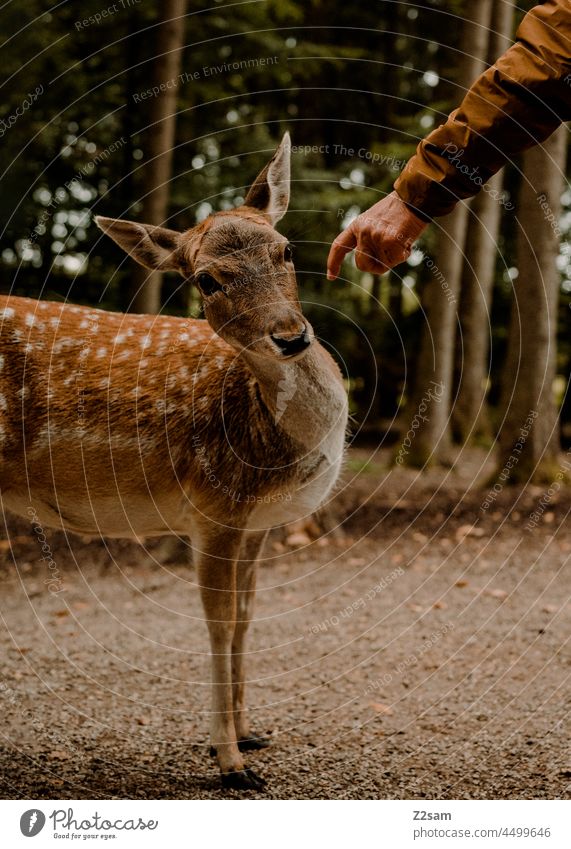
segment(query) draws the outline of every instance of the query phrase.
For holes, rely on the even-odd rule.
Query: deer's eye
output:
[[[197,285],[204,296],[209,296],[217,292],[222,290],[222,287],[213,276],[207,273],[200,273],[197,278]]]
[[[287,244],[284,249],[284,261],[287,262],[291,262],[293,258],[293,250],[291,245]]]

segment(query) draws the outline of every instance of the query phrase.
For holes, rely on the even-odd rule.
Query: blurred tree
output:
[[[513,294],[507,360],[504,374],[502,407],[504,411],[499,437],[498,475],[508,483],[533,481],[545,483],[553,481],[558,469],[559,434],[554,387],[556,352],[557,310],[560,287],[560,276],[557,266],[559,247],[559,223],[566,157],[568,129],[563,125],[544,143],[527,151],[523,157],[523,175],[518,201],[517,268],[519,272]]]
[[[470,204],[460,291],[460,331],[457,340],[458,387],[451,417],[453,438],[458,442],[491,440],[492,430],[486,405],[487,377],[489,369],[490,317],[489,312],[495,274],[499,228],[502,213],[503,171],[499,171],[488,183],[487,191],[481,191]],[[510,45],[513,26],[513,3],[494,0],[487,49],[487,65],[491,65]]]
[[[153,61],[152,88],[159,90],[150,97],[149,123],[142,132],[143,144],[147,154],[144,172],[145,176],[140,217],[144,223],[165,226],[168,215],[170,183],[171,182],[177,113],[177,92],[182,63],[182,54],[185,36],[187,0],[165,0],[161,5],[161,21],[156,33],[156,54]],[[162,273],[158,271],[149,271],[138,265],[133,272],[134,292],[131,307],[132,311],[142,313],[158,313],[162,309],[161,291]]]
[[[405,456],[405,464],[419,467],[445,460],[449,443],[449,420],[452,397],[453,370],[458,306],[468,214],[468,203],[459,203],[453,212],[437,221],[433,226],[438,229],[430,282],[426,289],[426,323],[423,329],[413,391],[407,413],[415,414],[432,387],[437,387],[438,401],[431,404],[430,413],[422,418],[409,452]],[[484,70],[493,0],[483,0],[469,7],[473,17],[464,20],[456,77],[459,87],[456,96],[458,103],[476,77]],[[404,430],[409,430],[405,423]]]

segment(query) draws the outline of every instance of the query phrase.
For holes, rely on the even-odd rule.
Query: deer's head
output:
[[[164,271],[176,271],[196,284],[201,294],[206,318],[215,331],[237,350],[276,359],[299,358],[313,342],[313,330],[301,312],[291,248],[287,239],[273,228],[287,211],[290,189],[290,137],[286,132],[273,157],[260,173],[247,194],[244,205],[233,210],[215,213],[195,227],[183,233],[160,227],[98,216],[95,220],[98,226],[144,267]]]

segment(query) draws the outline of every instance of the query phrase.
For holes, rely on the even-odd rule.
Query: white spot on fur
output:
[[[108,388],[110,384],[110,379],[108,378],[104,378],[106,379],[101,380],[99,384],[100,388]]]
[[[30,327],[32,327],[35,323],[36,319],[34,314],[30,313],[27,313],[25,317],[25,324]]]
[[[97,356],[98,358],[102,358],[106,356],[107,354],[107,349],[103,347],[100,347],[97,352]]]
[[[0,370],[3,369],[5,359],[3,355],[0,355]]]
[[[1,393],[0,394],[0,409],[4,411],[6,411],[8,407],[7,401],[5,395]]]
[[[6,307],[1,310],[0,311],[0,319],[10,319],[14,318],[15,314],[14,308]]]
[[[17,396],[22,399],[29,397],[30,392],[29,387],[25,386],[17,390]]]
[[[117,345],[122,344],[126,341],[127,337],[125,333],[120,333],[115,337],[114,342]]]
[[[148,348],[152,345],[152,340],[150,336],[148,335],[144,337],[143,337],[141,341],[141,346],[143,350]]]

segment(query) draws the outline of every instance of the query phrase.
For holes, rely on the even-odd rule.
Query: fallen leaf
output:
[[[437,601],[433,603],[432,607],[438,609],[447,609],[448,606],[446,602],[439,600],[437,600]]]
[[[493,589],[488,591],[487,589],[486,594],[498,599],[503,600],[507,598],[508,594],[506,591],[499,589]]]
[[[291,547],[297,548],[298,547],[302,547],[311,544],[311,539],[306,533],[302,532],[297,532],[290,535],[286,538],[286,544]]]
[[[290,523],[286,527],[286,533],[289,535],[293,535],[299,533],[303,533],[310,537],[314,537],[317,538],[321,533],[320,529],[313,518],[309,517],[310,518],[303,519]]]
[[[366,564],[366,562],[365,558],[357,557],[353,557],[349,559],[348,564],[350,566],[358,567]]]
[[[456,532],[456,538],[460,540],[468,536],[475,537],[480,537],[484,536],[484,529],[480,528],[475,525],[466,524],[459,527]]]
[[[391,707],[385,704],[378,702],[371,702],[370,705],[375,712],[386,715],[392,715],[393,711]]]
[[[465,579],[460,579],[456,581],[455,586],[459,588],[463,588],[469,585],[469,581]]]
[[[150,724],[150,718],[147,716],[140,716],[136,718],[136,722],[140,725],[142,726],[146,726]]]

